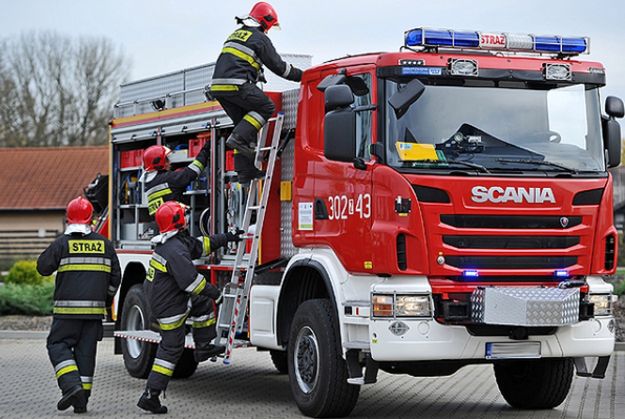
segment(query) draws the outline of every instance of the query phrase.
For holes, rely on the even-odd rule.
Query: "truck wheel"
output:
[[[270,350],[270,353],[273,364],[277,371],[281,374],[288,374],[288,355],[286,351]]]
[[[349,415],[356,403],[358,398],[360,387],[347,384],[348,375],[345,361],[342,357],[342,351],[337,319],[330,301],[326,299],[315,299],[303,302],[297,310],[291,326],[288,348],[288,367],[290,386],[297,405],[303,414],[313,417],[343,417]]]
[[[567,358],[547,358],[538,360],[531,360],[511,361],[494,365],[496,380],[501,393],[505,400],[513,407],[521,409],[550,409],[556,407],[564,401],[570,389],[573,377],[573,362]]]
[[[124,339],[122,343],[122,352],[125,367],[130,375],[137,378],[147,378],[155,357],[157,346],[153,344],[132,339]],[[126,295],[121,316],[121,330],[127,330],[132,331],[148,329],[150,316],[149,309],[141,283],[131,287]]]
[[[198,364],[195,360],[193,354],[193,350],[185,348],[181,357],[177,363],[172,376],[173,378],[182,379],[191,377],[196,370]]]

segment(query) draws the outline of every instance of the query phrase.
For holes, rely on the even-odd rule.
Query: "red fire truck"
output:
[[[620,164],[620,127],[615,118],[624,117],[623,102],[607,96],[603,113],[599,90],[605,85],[604,65],[575,58],[589,50],[589,38],[421,29],[407,31],[400,52],[363,54],[334,60],[306,69],[300,86],[264,86],[284,117],[280,158],[274,173],[248,305],[248,318],[238,339],[270,353],[278,370],[289,375],[294,400],[304,414],[316,417],[349,415],[363,386],[375,383],[378,371],[416,376],[446,376],[469,364],[492,364],[501,393],[513,408],[552,408],[564,402],[574,374],[602,379],[614,347],[614,321],[611,314],[612,288],[602,277],[615,272],[617,235],[612,218],[612,180],[606,169]],[[240,224],[245,198],[224,143],[233,125],[217,103],[205,99],[201,88],[210,81],[211,64],[124,85],[111,127],[110,236],[117,244],[124,280],[116,300],[116,345],[131,376],[146,377],[153,360],[158,334],[150,329],[150,316],[141,287],[151,253],[149,238],[156,232],[148,216],[145,193],[140,182],[142,149],[157,143],[173,148],[173,167],[188,164],[204,141],[210,141],[211,159],[205,173],[187,191],[192,235],[216,233]],[[234,248],[197,262],[197,268],[220,287],[231,278]],[[181,378],[195,371],[190,342],[175,372]]]

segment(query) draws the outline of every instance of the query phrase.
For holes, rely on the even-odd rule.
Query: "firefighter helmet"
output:
[[[155,219],[161,233],[166,233],[172,231],[185,229],[187,223],[185,215],[186,209],[185,205],[175,201],[169,201],[162,204],[157,210],[155,215]]]
[[[265,32],[266,32],[274,26],[279,27],[277,11],[268,3],[264,2],[257,2],[252,8],[249,14],[250,18],[251,17],[259,23]]]
[[[68,224],[90,224],[92,220],[93,211],[93,207],[89,200],[83,197],[77,197],[69,202],[66,209],[66,218]]]
[[[166,169],[167,165],[167,157],[171,152],[171,150],[164,146],[157,145],[147,148],[144,153],[143,156],[144,169],[147,171],[162,170]]]

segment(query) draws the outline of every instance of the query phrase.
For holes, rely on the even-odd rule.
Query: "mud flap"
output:
[[[587,366],[586,361],[584,357],[579,357],[573,358],[574,363],[576,370],[578,376],[583,377],[587,377],[601,379],[605,378],[605,374],[610,360],[610,356],[598,357],[597,362],[593,371],[589,373]]]
[[[346,360],[349,378],[348,379],[348,383],[356,385],[372,384],[377,382],[377,375],[379,368],[378,363],[371,358],[370,354],[364,352],[365,373],[363,377],[363,368],[360,359],[360,355],[362,352],[358,350],[351,349],[346,352]]]

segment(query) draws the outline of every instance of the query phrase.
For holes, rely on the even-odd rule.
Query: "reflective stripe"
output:
[[[106,315],[106,308],[98,308],[76,307],[53,307],[53,314],[58,314],[81,315]]]
[[[84,264],[70,264],[64,265],[59,267],[58,272],[77,271],[91,271],[104,272],[111,273],[111,267],[106,265]]]
[[[201,274],[197,274],[196,279],[186,288],[185,289],[186,292],[192,293],[197,295],[206,286],[206,282],[204,278]]]
[[[238,48],[230,46],[222,48],[222,53],[228,53],[233,55],[249,63],[255,70],[260,70],[261,65],[256,61],[254,57],[242,51]]]
[[[168,183],[161,183],[163,184],[159,184],[147,190],[146,193],[147,194],[149,195],[155,192],[157,192],[165,189],[169,189],[169,187]]]
[[[155,357],[154,364],[155,364],[171,370],[175,369],[175,364],[171,362],[162,359],[156,358]]]
[[[216,323],[216,319],[215,318],[211,318],[204,321],[195,321],[192,323],[192,327],[195,328],[200,328],[209,327],[215,324]]]
[[[238,91],[239,89],[240,88],[236,85],[211,85],[210,90],[213,91]]]
[[[203,163],[200,161],[196,159],[190,164],[197,167],[201,170],[204,170],[205,167]]]
[[[105,302],[96,300],[54,300],[54,307],[105,307]]]
[[[152,200],[168,195],[173,193],[173,191],[169,188],[168,188],[149,194],[148,195],[148,200]]]
[[[207,255],[211,253],[211,247],[210,238],[206,236],[205,236],[200,239],[203,241],[203,249],[204,255]]]
[[[172,316],[171,317],[158,319],[158,321],[162,330],[173,330],[183,325],[189,313],[189,310],[185,313],[180,315]]]
[[[247,114],[242,118],[246,121],[252,125],[257,131],[261,129],[262,125],[263,124],[261,124],[251,116],[248,114]]]
[[[188,168],[195,172],[198,175],[200,175],[202,170],[203,170],[203,167],[201,168],[197,165],[195,163],[197,160],[189,164]]]
[[[286,69],[282,76],[283,77],[285,78],[288,77],[292,68],[292,66],[291,64],[287,64],[286,67]]]
[[[193,322],[202,322],[214,317],[213,313],[209,314],[200,316],[195,316],[189,317],[189,321],[190,320]]]
[[[62,376],[68,373],[76,371],[77,372],[78,371],[78,367],[75,365],[72,365],[65,367],[56,372],[56,379],[58,379]]]
[[[92,389],[93,377],[80,376],[82,377],[80,377],[82,384],[83,391],[84,390],[88,390],[90,391]]]
[[[164,265],[166,265],[167,264],[167,260],[163,257],[157,253],[153,251],[152,258]]]
[[[166,265],[164,265],[155,259],[153,257],[148,264],[155,269],[160,271],[163,272],[167,272],[167,270]]]
[[[173,370],[165,368],[161,366],[154,364],[152,367],[152,371],[171,377],[173,374]]]
[[[111,262],[110,258],[92,257],[68,257],[60,259],[60,266],[71,264],[100,264],[110,266]]]
[[[73,365],[77,365],[76,364],[75,360],[71,359],[63,361],[62,361],[55,366],[54,365],[55,373],[57,373],[63,368],[67,366]]]
[[[233,48],[243,53],[248,55],[258,62],[259,60],[258,56],[257,55],[254,50],[239,43],[235,42],[227,42],[225,43],[224,44],[224,48]]]
[[[254,111],[249,111],[248,114],[250,116],[260,123],[262,127],[266,122],[265,118],[264,118],[258,113]]]
[[[248,82],[249,81],[245,79],[223,78],[213,78],[211,82],[212,85],[237,85],[239,86],[244,84]]]

